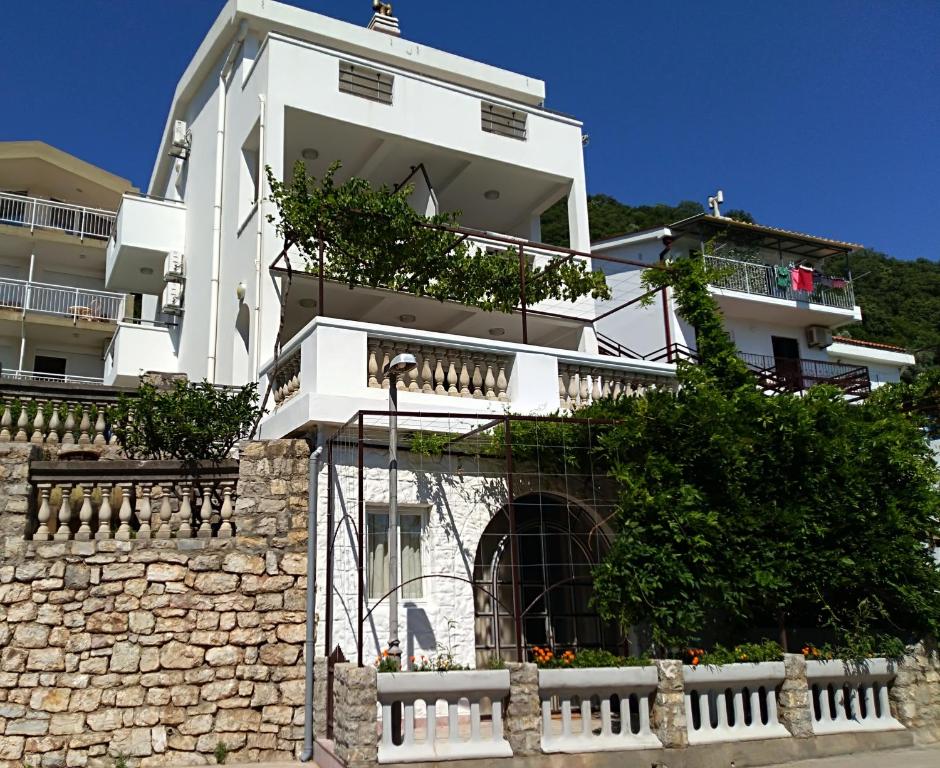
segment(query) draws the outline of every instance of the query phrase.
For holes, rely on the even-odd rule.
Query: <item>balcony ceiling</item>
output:
[[[469,154],[459,154],[433,146],[288,108],[286,119],[284,164],[288,170],[299,159],[304,148],[315,149],[320,156],[315,160],[305,160],[308,172],[319,178],[336,159],[344,164],[336,178],[343,180],[355,175],[365,178],[374,184],[397,185],[410,174],[412,165],[424,164],[443,210],[461,210],[460,223],[465,226],[489,231],[528,237],[530,216],[540,213],[552,204],[567,195],[568,183],[565,179]],[[488,200],[484,194],[491,190],[499,191],[499,200]]]
[[[135,189],[130,182],[42,142],[0,142],[0,190],[21,192],[28,191],[31,196],[57,199],[68,203],[113,211],[117,209],[122,192]]]
[[[520,314],[490,313],[464,305],[390,291],[358,287],[352,290],[344,285],[326,282],[324,301],[327,316],[355,321],[474,337],[489,341],[522,342]],[[288,299],[283,338],[290,339],[317,315],[317,307],[309,305],[318,299],[318,280],[310,275],[295,272]],[[530,344],[576,350],[584,323],[559,317],[548,317],[530,314],[528,318],[528,339]],[[491,335],[490,329],[503,329],[503,335]],[[402,315],[415,317],[413,321],[401,321]]]
[[[0,225],[0,262],[7,264],[21,265],[27,270],[31,252],[35,253],[37,265],[52,268],[61,268],[68,271],[99,273],[102,278],[105,264],[105,249],[106,241],[88,238],[83,242],[77,237],[48,230],[38,231],[32,237],[27,228]]]

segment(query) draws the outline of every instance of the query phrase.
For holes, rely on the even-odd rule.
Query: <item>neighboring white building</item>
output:
[[[3,377],[91,383],[102,382],[104,353],[119,321],[134,314],[134,297],[105,290],[105,249],[122,193],[133,188],[129,182],[40,141],[0,142],[0,362]]]
[[[755,372],[759,372],[768,390],[800,391],[818,382],[837,384],[852,395],[862,395],[883,383],[899,381],[902,370],[915,364],[914,356],[899,347],[858,341],[837,334],[838,328],[862,321],[851,280],[831,277],[818,271],[823,259],[850,258],[858,245],[735,220],[710,214],[701,214],[671,225],[608,239],[592,245],[595,256],[612,256],[644,265],[691,255],[705,259],[706,268],[714,275],[711,292],[721,308],[728,329],[743,358]],[[616,353],[615,341],[629,349],[619,351],[651,359],[672,361],[685,356],[695,357],[696,343],[694,330],[679,317],[667,290],[646,307],[636,303],[595,322],[600,343]],[[596,266],[606,271],[616,294],[613,304],[623,304],[643,294],[641,266],[596,261]]]

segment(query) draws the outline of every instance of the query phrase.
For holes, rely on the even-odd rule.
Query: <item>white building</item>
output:
[[[674,364],[600,355],[592,327],[595,301],[547,302],[506,315],[386,290],[347,287],[304,274],[298,254],[290,254],[296,272],[289,288],[278,373],[272,359],[286,279],[283,262],[271,267],[283,248],[272,223],[264,168],[282,179],[299,159],[318,178],[335,161],[342,162],[339,181],[356,174],[376,185],[415,184],[412,202],[419,212],[459,210],[467,239],[481,247],[511,248],[538,264],[573,258],[591,262],[580,122],[545,108],[545,85],[537,80],[416,44],[397,36],[397,20],[377,18],[368,29],[277,3],[229,0],[205,38],[176,88],[147,195],[124,194],[107,254],[107,286],[114,291],[143,291],[145,323],[121,323],[106,356],[106,382],[132,385],[143,370],[178,371],[223,385],[276,378],[271,411],[262,424],[262,438],[316,433],[320,444],[363,410],[387,410],[389,396],[383,363],[402,351],[416,355],[419,365],[401,385],[401,410],[455,414],[431,429],[464,431],[511,413],[548,414],[612,393],[674,381]],[[431,654],[446,640],[463,663],[516,644],[512,626],[495,638],[492,627],[512,624],[503,611],[475,603],[473,586],[482,571],[508,574],[501,545],[508,495],[484,467],[456,498],[444,492],[462,474],[406,454],[401,460],[402,542],[402,573],[427,578],[403,591],[402,639],[413,654]],[[359,625],[370,655],[387,642],[387,600],[380,600],[386,560],[387,458],[380,426],[370,427],[360,455],[333,453],[333,470],[319,473],[319,530],[327,531],[331,510],[341,530],[333,557],[326,557],[327,534],[321,534],[320,578],[326,579],[326,562],[333,562],[331,643],[355,649]],[[566,492],[562,483],[518,485],[519,527],[547,545],[593,532],[599,520],[591,489]],[[524,631],[527,644],[600,645],[603,635],[578,583],[579,594],[565,592],[568,609],[543,610]],[[540,214],[558,200],[567,200],[571,249],[538,245]],[[557,575],[531,546],[519,555],[538,575],[536,593],[552,586]],[[560,566],[585,579],[587,551]],[[355,606],[361,584],[363,610],[376,609],[361,622]],[[346,480],[361,468],[364,491]],[[358,509],[363,524],[338,512]],[[321,590],[318,611],[326,623],[325,596]],[[366,547],[360,560],[357,535]]]
[[[899,380],[902,371],[916,362],[906,350],[888,345],[862,342],[838,334],[838,328],[862,321],[861,307],[856,306],[852,281],[824,275],[823,259],[849,259],[858,245],[735,220],[711,214],[701,214],[671,225],[608,239],[592,245],[594,255],[613,256],[642,265],[688,256],[702,258],[713,279],[711,290],[724,315],[725,323],[743,358],[769,391],[799,391],[820,382],[835,384],[854,396],[864,396],[874,387]],[[695,356],[695,331],[677,315],[675,304],[666,291],[645,307],[635,303],[594,322],[600,342],[616,353],[614,340],[627,348],[619,352],[663,361]],[[613,305],[621,305],[647,292],[641,283],[642,266],[599,261],[616,293]]]
[[[105,250],[122,193],[133,188],[129,182],[40,141],[0,142],[0,363],[4,377],[90,383],[102,382],[103,356],[119,321],[140,311],[139,298],[105,290]]]

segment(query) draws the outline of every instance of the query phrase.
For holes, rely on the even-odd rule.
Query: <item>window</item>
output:
[[[43,374],[64,375],[66,372],[66,364],[67,362],[65,358],[42,355],[36,355],[34,359],[34,372]]]
[[[399,583],[403,585],[399,596],[404,599],[419,599],[423,597],[423,581],[418,578],[423,575],[421,545],[424,516],[422,511],[412,508],[399,508]],[[367,513],[367,535],[368,539],[367,572],[368,598],[377,600],[383,598],[391,588],[388,576],[389,564],[388,527],[389,521],[387,510],[378,508]]]
[[[260,125],[256,124],[245,140],[242,146],[239,179],[239,234],[244,227],[250,214],[252,214],[260,196]]]
[[[481,126],[483,131],[521,140],[527,140],[527,113],[516,111],[506,107],[482,101],[481,108]]]
[[[345,93],[385,104],[391,105],[394,85],[394,76],[378,70],[344,61],[339,61],[339,91]]]

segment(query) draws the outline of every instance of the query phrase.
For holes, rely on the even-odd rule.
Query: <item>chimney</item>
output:
[[[369,29],[383,33],[395,37],[400,37],[401,33],[398,18],[392,15],[392,7],[391,3],[380,2],[380,0],[374,0],[373,4],[374,12],[373,16],[368,26]]]

